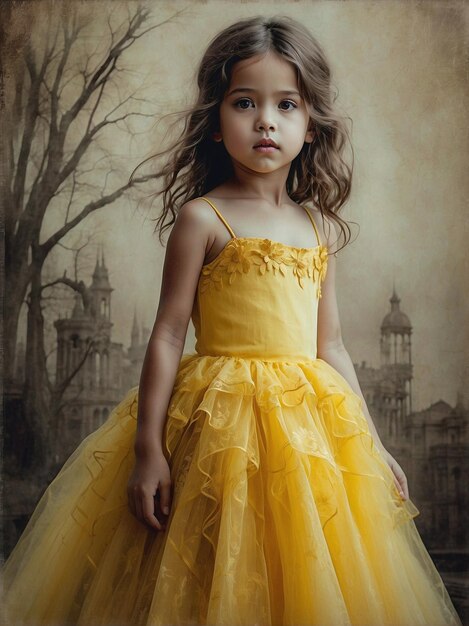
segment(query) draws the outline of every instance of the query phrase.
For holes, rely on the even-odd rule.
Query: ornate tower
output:
[[[386,432],[391,441],[403,441],[406,417],[412,412],[412,389],[411,385],[412,377],[411,339],[412,327],[408,316],[400,310],[400,299],[397,295],[394,286],[392,297],[390,298],[391,310],[384,318],[381,327],[380,351],[381,355],[381,366],[384,376],[382,395],[382,414],[385,421]]]
[[[104,253],[100,264],[98,252],[92,283],[89,288],[82,284],[82,292],[75,295],[75,304],[70,318],[63,318],[53,322],[57,330],[58,344],[58,353],[56,369],[56,378],[58,383],[72,374],[75,368],[79,367],[84,355],[88,343],[93,340],[93,348],[71,385],[86,388],[107,388],[111,383],[113,373],[110,359],[111,329],[113,325],[110,318],[111,312],[110,302],[112,289],[109,283],[108,272],[104,262]]]
[[[92,315],[96,319],[109,322],[111,318],[111,293],[114,289],[110,287],[108,271],[105,265],[103,250],[101,256],[101,265],[99,262],[99,252],[97,256],[95,268],[92,277],[92,282],[90,286]]]
[[[54,325],[57,332],[57,350],[56,379],[57,383],[64,383],[65,389],[62,413],[62,437],[63,447],[59,452],[71,451],[84,436],[102,424],[109,414],[110,410],[122,397],[123,345],[112,341],[111,294],[114,289],[110,286],[108,272],[102,251],[97,254],[96,264],[89,287],[80,280],[71,315],[55,320]]]

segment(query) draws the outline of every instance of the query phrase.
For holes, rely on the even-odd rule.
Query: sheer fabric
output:
[[[266,239],[237,238],[227,224],[233,236],[216,259],[202,268],[192,317],[196,332],[196,351],[182,356],[165,422],[163,447],[171,469],[173,492],[171,511],[166,531],[157,533],[135,519],[128,510],[126,486],[134,461],[133,445],[138,407],[138,387],[131,388],[106,421],[76,449],[43,496],[21,538],[4,567],[5,603],[8,624],[72,626],[254,625],[379,626],[461,626],[461,622],[413,521],[420,512],[411,500],[402,500],[395,486],[392,471],[373,442],[360,400],[344,378],[316,354],[317,314],[321,283],[327,273],[327,248],[320,243],[312,248],[296,248]]]

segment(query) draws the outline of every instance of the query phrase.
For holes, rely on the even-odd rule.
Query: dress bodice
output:
[[[315,359],[317,352],[317,314],[322,282],[326,274],[328,254],[327,246],[321,244],[317,228],[309,210],[305,207],[315,231],[318,244],[315,248],[299,248],[265,238],[247,237],[237,237],[223,216],[210,200],[203,198],[209,203],[229,230],[232,237],[215,259],[203,266],[200,275],[192,315],[196,338],[195,351],[202,355],[225,355],[272,360],[302,360]]]

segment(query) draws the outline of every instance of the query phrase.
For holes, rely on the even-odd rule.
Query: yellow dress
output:
[[[14,625],[95,626],[219,625],[416,626],[462,626],[442,580],[421,540],[413,519],[420,512],[411,501],[399,498],[391,470],[375,445],[362,410],[362,401],[343,377],[316,353],[317,315],[321,285],[327,270],[327,247],[320,242],[313,248],[298,248],[267,239],[236,236],[220,212],[208,199],[232,237],[217,257],[202,268],[192,315],[196,333],[196,351],[182,355],[167,413],[163,438],[173,484],[172,505],[166,531],[157,533],[133,517],[128,508],[126,487],[134,462],[133,446],[137,415],[138,387],[131,388],[103,425],[82,442],[47,489],[4,568],[6,623]],[[313,217],[305,207],[318,236]]]

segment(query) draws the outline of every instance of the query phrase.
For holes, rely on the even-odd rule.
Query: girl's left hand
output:
[[[407,479],[405,474],[401,467],[394,457],[386,450],[382,448],[381,453],[386,461],[390,467],[394,475],[395,483],[396,487],[402,498],[409,499],[409,493]]]

